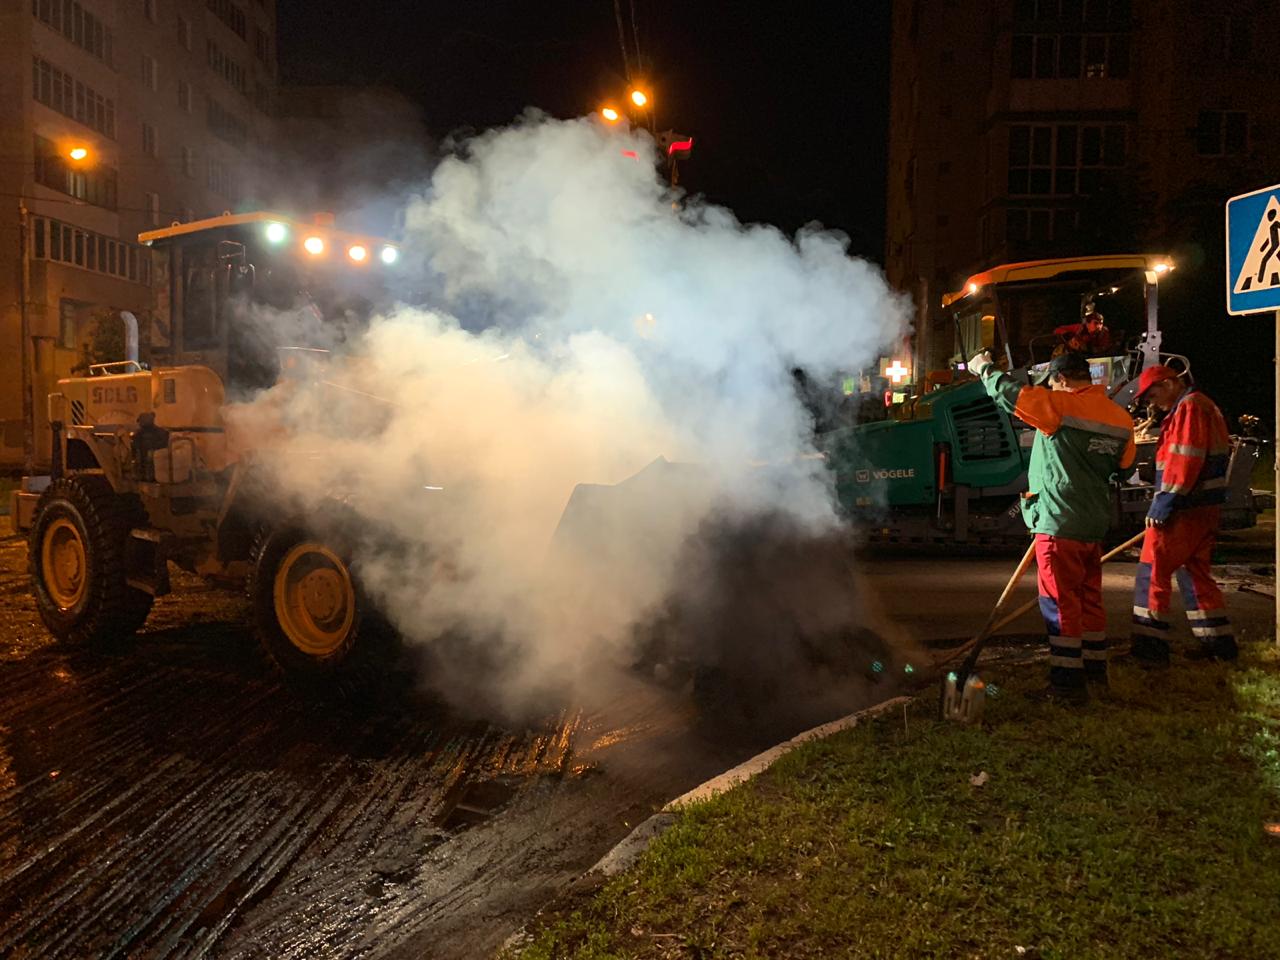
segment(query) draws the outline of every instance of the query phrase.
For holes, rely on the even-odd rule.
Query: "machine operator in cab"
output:
[[[1101,545],[1111,523],[1111,477],[1132,465],[1136,456],[1132,420],[1126,411],[1107,397],[1106,388],[1092,384],[1088,360],[1078,351],[1054,357],[1040,385],[1024,386],[997,368],[986,350],[972,359],[967,368],[979,378],[998,408],[1036,428],[1028,472],[1028,491],[1022,497],[1022,516],[1035,539],[1040,605],[1049,637],[1049,687],[1038,696],[1078,704],[1088,700],[1087,679],[1106,684],[1108,657],[1101,587]]]

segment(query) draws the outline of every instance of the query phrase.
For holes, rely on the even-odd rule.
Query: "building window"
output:
[[[228,198],[233,197],[234,191],[227,165],[220,160],[213,158],[209,158],[207,165],[206,187],[212,192]]]
[[[207,0],[207,7],[227,26],[242,39],[246,39],[246,16],[244,10],[230,0]]]
[[[191,147],[184,146],[182,149],[182,166],[184,175],[189,178],[195,178],[195,165],[194,152]]]
[[[1013,125],[1009,131],[1008,193],[1013,196],[1055,195],[1059,196],[1088,195],[1096,191],[1100,172],[1123,167],[1126,161],[1127,131],[1123,124],[1062,124],[1058,125]]]
[[[158,90],[158,65],[156,60],[149,55],[143,53],[142,60],[142,79],[144,86],[154,91]]]
[[[1251,61],[1253,52],[1253,38],[1255,15],[1251,13],[1239,13],[1208,19],[1198,25],[1202,59],[1209,64],[1244,64]]]
[[[192,107],[191,89],[189,84],[184,80],[178,80],[177,93],[178,106],[186,113],[191,113]]]
[[[246,89],[246,72],[240,64],[228,55],[212,40],[207,40],[207,60],[209,67],[235,89],[242,94]]]
[[[271,55],[272,49],[270,35],[260,27],[255,26],[254,31],[254,48],[256,58],[265,66],[270,68],[272,59]]]
[[[1012,244],[1043,243],[1068,239],[1074,234],[1077,224],[1077,213],[1071,210],[1036,208],[1012,208],[1006,211],[1006,241]]]
[[[158,193],[150,192],[145,194],[150,223],[154,226],[160,226],[160,199]]]
[[[248,137],[248,128],[246,123],[213,99],[209,97],[207,109],[207,127],[217,137],[237,147],[244,147]]]
[[[84,125],[114,139],[115,104],[113,100],[105,97],[83,83],[73,80],[71,76],[39,57],[34,57],[33,62],[33,96],[35,100]]]
[[[179,44],[189,52],[192,48],[192,36],[191,23],[183,17],[179,16],[177,22]]]
[[[68,0],[32,0],[32,13],[37,19],[75,44],[108,65],[114,67],[113,54],[113,35],[103,22],[84,9],[79,2]]]
[[[1011,57],[1011,75],[1013,79],[1124,79],[1129,76],[1130,58],[1130,36],[1125,33],[1101,34],[1070,34],[1018,34],[1013,37]]]
[[[37,135],[34,142],[35,176],[36,182],[89,203],[109,209],[116,209],[116,170],[100,162],[84,170],[74,169],[53,142]]]
[[[131,243],[124,243],[59,221],[37,218],[33,221],[36,231],[36,240],[33,253],[34,259],[46,259],[100,273],[109,274],[143,283],[150,283],[150,262],[143,249]],[[45,238],[47,228],[47,244]]]
[[[144,0],[144,15],[150,22],[157,22],[158,18],[157,13],[157,0]]]
[[[1024,22],[1048,22],[1064,24],[1082,23],[1089,24],[1127,24],[1130,20],[1132,12],[1131,0],[1015,0],[1015,19]]]
[[[156,130],[154,126],[144,122],[142,125],[142,151],[147,156],[155,158],[159,155]]]
[[[1211,157],[1245,155],[1248,147],[1248,113],[1237,111],[1202,111],[1199,115],[1196,131],[1197,152],[1200,156]]]

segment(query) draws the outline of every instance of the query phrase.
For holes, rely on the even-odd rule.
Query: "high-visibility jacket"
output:
[[[1213,401],[1198,391],[1189,389],[1182,394],[1162,425],[1156,456],[1156,490],[1147,516],[1164,522],[1175,510],[1192,507],[1222,504],[1226,499],[1230,444],[1229,432],[1222,414]]]
[[[983,372],[982,383],[999,408],[1036,428],[1028,471],[1028,493],[1022,500],[1022,514],[1030,532],[1084,541],[1102,541],[1111,525],[1112,513],[1110,480],[1118,471],[1132,466],[1136,455],[1132,420],[1125,410],[1108,398],[1105,388],[1095,385],[1067,391],[1022,385],[992,365]]]

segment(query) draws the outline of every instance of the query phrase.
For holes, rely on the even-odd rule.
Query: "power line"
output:
[[[625,75],[628,83],[632,82],[633,77],[627,48],[624,25],[622,16],[620,0],[614,0],[615,17],[616,21],[620,46],[623,62]]]
[[[637,70],[643,77],[644,72],[643,59],[641,52],[636,9],[636,0],[629,0],[631,19],[633,44],[635,49]]]

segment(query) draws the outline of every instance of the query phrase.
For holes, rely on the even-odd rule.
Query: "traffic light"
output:
[[[667,130],[658,135],[658,145],[667,159],[687,159],[691,154],[694,139],[690,136],[673,131]]]

